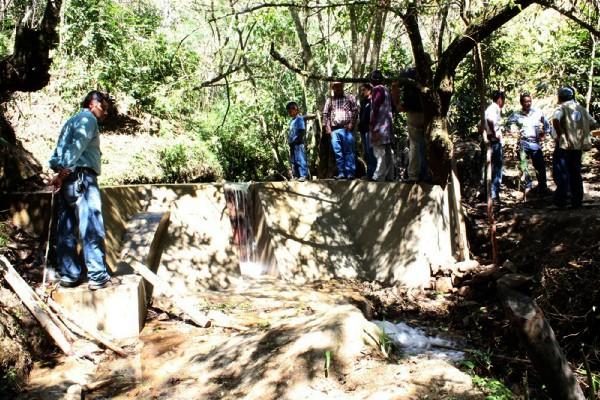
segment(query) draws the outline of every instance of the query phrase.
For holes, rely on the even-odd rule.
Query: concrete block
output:
[[[59,304],[84,327],[94,328],[115,339],[125,339],[137,337],[143,326],[146,313],[145,293],[142,278],[136,275],[128,275],[121,277],[121,284],[91,292],[85,283],[75,288],[60,288],[53,292],[52,297]]]

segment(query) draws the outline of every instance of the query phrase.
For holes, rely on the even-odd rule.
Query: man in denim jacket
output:
[[[57,256],[61,277],[60,284],[64,287],[75,287],[82,281],[82,267],[78,264],[76,250],[77,242],[76,229],[81,237],[90,290],[95,290],[114,284],[108,274],[104,260],[105,254],[104,242],[105,236],[101,205],[101,200],[97,177],[100,173],[101,159],[98,122],[105,119],[109,105],[107,97],[102,92],[92,91],[84,99],[81,110],[64,124],[55,149],[49,161],[50,168],[58,174],[50,182],[58,196],[59,208],[57,226]]]

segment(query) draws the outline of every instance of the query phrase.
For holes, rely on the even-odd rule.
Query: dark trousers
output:
[[[581,173],[581,168],[582,150],[568,150],[557,148],[553,155],[553,176],[557,187],[554,200],[557,206],[561,207],[566,206],[569,189],[571,193],[571,206],[576,207],[581,206],[583,195],[583,183]]]
[[[367,177],[372,178],[377,165],[377,161],[375,157],[372,145],[370,143],[369,132],[368,131],[364,132],[360,132],[363,148],[363,155],[367,168]]]
[[[492,152],[491,156],[491,195],[492,199],[499,199],[500,190],[503,174],[503,153],[502,144],[496,141],[490,143]],[[485,192],[487,193],[487,187],[486,183],[487,177],[487,170],[486,166],[487,160],[487,150],[485,144],[482,147],[482,175],[483,179],[482,184]]]
[[[533,150],[521,145],[520,158],[520,167],[524,175],[524,186],[529,189],[532,187],[532,179],[530,175],[527,160],[527,158],[531,159],[534,168],[536,172],[538,183],[538,189],[545,190],[547,186],[546,170],[543,152],[541,149]]]
[[[331,139],[331,135],[322,132],[321,137],[319,144],[319,147],[317,173],[318,178],[322,179],[331,178],[335,176],[337,172],[336,164],[334,154],[332,147]]]

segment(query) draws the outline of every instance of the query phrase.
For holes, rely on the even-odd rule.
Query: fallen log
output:
[[[138,261],[132,260],[130,264],[131,268],[138,273],[145,279],[152,284],[155,289],[174,303],[179,308],[195,323],[201,327],[210,327],[211,325],[244,331],[248,329],[238,325],[230,321],[228,317],[221,313],[212,313],[211,317],[198,311],[186,301],[186,296],[176,292],[169,284],[163,281],[145,265]]]
[[[205,315],[193,308],[179,295],[174,290],[170,285],[160,280],[157,275],[153,273],[150,269],[140,262],[133,259],[130,264],[131,268],[142,276],[146,280],[153,285],[154,289],[160,292],[164,296],[168,298],[188,316],[193,322],[202,327],[211,327],[211,320]]]
[[[72,316],[65,310],[56,302],[52,298],[48,298],[47,301],[50,308],[54,310],[59,316],[64,318],[72,324],[79,330],[83,332],[94,340],[98,342],[122,357],[127,357],[128,355],[123,349],[115,344],[103,334],[100,332],[88,327],[84,327],[82,324],[78,323],[76,319]]]
[[[551,327],[545,318],[543,312],[531,298],[512,289],[501,281],[498,284],[498,291],[507,315],[512,325],[519,335],[525,347],[534,367],[547,387],[552,399],[571,400],[584,400],[585,398],[581,388],[566,359],[558,343]]]
[[[23,279],[12,266],[5,256],[0,256],[0,271],[8,283],[19,298],[38,321],[40,324],[52,338],[64,354],[73,355],[73,349],[70,341],[68,340],[63,331],[55,322],[55,318],[51,317],[51,315],[40,298],[33,290]]]

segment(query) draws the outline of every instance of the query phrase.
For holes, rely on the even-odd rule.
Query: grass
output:
[[[9,236],[9,232],[8,225],[4,222],[0,222],[0,249],[6,247],[10,239]]]

